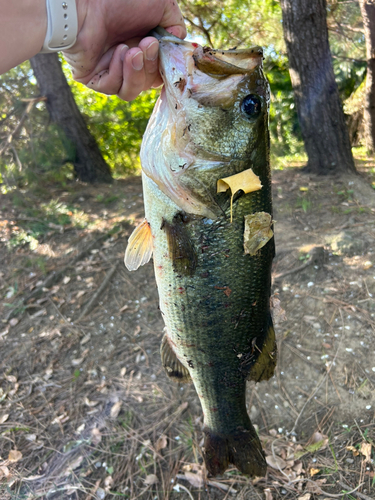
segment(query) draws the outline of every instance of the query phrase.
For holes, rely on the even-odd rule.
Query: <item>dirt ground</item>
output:
[[[252,421],[257,425],[269,465],[266,477],[251,481],[232,468],[219,478],[207,478],[201,459],[202,412],[193,386],[170,384],[162,369],[158,350],[164,330],[151,263],[131,274],[122,263],[128,235],[143,216],[141,181],[138,177],[117,181],[111,186],[89,186],[74,182],[64,187],[48,186],[32,192],[16,190],[1,196],[0,247],[0,349],[0,481],[0,499],[102,499],[107,498],[192,500],[257,499],[375,499],[375,191],[368,187],[375,179],[375,163],[364,159],[357,163],[365,180],[317,178],[292,167],[273,172],[274,215],[277,252],[273,272],[273,291],[285,313],[276,307],[278,362],[275,376],[268,382],[248,385],[247,404]]]

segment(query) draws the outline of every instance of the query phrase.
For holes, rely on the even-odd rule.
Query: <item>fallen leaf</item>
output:
[[[110,413],[111,418],[112,418],[116,419],[119,414],[122,404],[122,402],[121,401],[117,401],[112,407]]]
[[[2,424],[8,420],[9,416],[9,414],[2,414],[4,415],[0,416],[0,424]]]
[[[90,401],[86,396],[84,399],[85,406],[86,405],[90,407],[93,407],[97,405],[100,402],[98,401]]]
[[[84,457],[83,456],[79,456],[69,464],[67,469],[63,475],[69,475],[71,471],[75,470],[76,469],[80,466],[82,462]]]
[[[270,489],[269,488],[266,488],[265,490],[264,488],[265,500],[273,500],[273,497]]]
[[[81,345],[83,345],[88,342],[91,338],[91,334],[89,332],[88,334],[84,336],[80,342]]]
[[[311,493],[307,493],[303,495],[299,497],[298,496],[298,500],[310,500],[311,498]]]
[[[158,477],[154,474],[149,474],[151,475],[147,475],[144,481],[144,484],[148,485],[152,485],[157,483],[158,481]]]
[[[111,475],[110,475],[106,477],[104,481],[105,490],[111,489],[110,488],[113,484],[113,479]]]
[[[17,462],[22,459],[22,455],[23,456],[21,452],[17,450],[11,450],[9,453],[8,460],[11,462]]]
[[[79,358],[71,360],[72,367],[73,366],[77,366],[81,364],[84,358],[82,357],[80,358]]]
[[[371,462],[371,443],[363,442],[362,441],[360,451],[363,456],[365,457],[365,461],[369,463]]]
[[[186,480],[193,486],[197,488],[199,488],[203,487],[204,483],[203,476],[201,472],[196,473],[190,472],[185,472],[184,475]]]
[[[320,469],[312,468],[310,468],[310,476],[312,477],[320,472]]]
[[[267,456],[266,457],[266,461],[269,466],[277,470],[282,469],[284,469],[287,465],[287,463],[281,458],[277,456],[269,455]]]
[[[352,451],[354,456],[358,456],[359,455],[359,451],[353,446],[346,446],[346,448],[348,451]]]
[[[82,290],[80,291],[78,291],[76,297],[77,299],[83,296],[86,292],[87,291]]]
[[[68,284],[70,282],[71,278],[72,277],[66,276],[63,278],[63,283],[66,284]]]
[[[167,447],[167,436],[163,434],[158,439],[155,444],[155,450],[158,452],[163,449]]]
[[[3,465],[1,466],[0,467],[0,479],[4,478],[3,477],[7,478],[11,475],[9,470],[7,466]]]
[[[97,428],[93,428],[91,432],[92,437],[91,441],[93,445],[96,445],[100,443],[102,438],[102,435],[99,429]]]

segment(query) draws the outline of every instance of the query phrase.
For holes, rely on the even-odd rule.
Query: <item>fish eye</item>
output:
[[[243,100],[241,104],[241,110],[250,118],[257,118],[259,115],[261,111],[261,101],[259,97],[257,95],[253,94],[248,94]]]

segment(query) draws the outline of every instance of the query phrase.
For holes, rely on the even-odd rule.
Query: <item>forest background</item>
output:
[[[273,168],[282,168],[294,162],[305,162],[306,158],[288,68],[288,59],[283,34],[281,3],[274,0],[231,0],[227,2],[197,0],[192,2],[183,0],[181,5],[186,21],[190,38],[218,48],[245,47],[257,44],[265,47],[265,71],[270,81],[272,96],[270,123]],[[42,177],[46,184],[50,178],[63,183],[75,178],[74,161],[75,148],[60,125],[52,122],[45,101],[37,99],[42,95],[28,61],[0,77],[0,180],[3,193],[13,186],[23,187],[39,184]],[[94,137],[113,177],[117,178],[140,172],[139,148],[148,119],[158,96],[159,89],[142,93],[134,102],[125,102],[116,97],[95,93],[72,79],[67,65],[61,56],[62,66],[79,109],[89,130]],[[352,146],[363,147],[363,111],[365,95],[366,61],[366,51],[362,17],[358,2],[329,0],[327,7],[327,20],[334,72],[347,120]],[[363,154],[364,150],[359,149],[356,154]]]

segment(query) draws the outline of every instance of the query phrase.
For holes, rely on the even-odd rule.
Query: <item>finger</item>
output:
[[[159,25],[180,38],[185,38],[187,33],[183,17],[178,5],[175,0],[168,0],[164,13]],[[171,32],[171,27],[175,31]]]
[[[88,87],[98,92],[111,95],[118,93],[122,85],[123,75],[123,60],[126,53],[129,49],[126,44],[121,44],[113,51],[113,55],[108,67],[101,63],[100,62],[96,69],[105,68],[93,76],[87,84]]]
[[[135,99],[140,93],[143,90],[146,80],[144,68],[144,60],[143,51],[138,48],[131,48],[126,52],[123,64],[123,83],[117,95],[122,99],[128,101]]]
[[[144,66],[145,78],[144,91],[151,87],[158,75],[159,70],[158,68],[159,64],[158,56],[159,48],[159,44],[155,37],[145,37],[139,44],[139,48],[142,50],[144,58]]]

